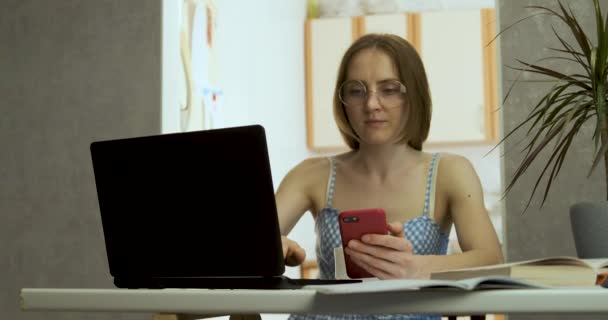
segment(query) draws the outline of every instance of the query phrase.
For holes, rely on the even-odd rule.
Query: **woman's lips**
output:
[[[369,120],[365,121],[365,123],[366,126],[375,127],[379,127],[385,124],[387,122],[383,120]]]

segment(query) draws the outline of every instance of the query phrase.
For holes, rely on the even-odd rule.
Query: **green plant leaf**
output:
[[[536,132],[528,145],[528,152],[525,156],[529,155],[537,141],[545,130],[549,132],[552,132],[556,125],[562,126],[566,125],[572,120],[568,118],[568,112],[563,112],[560,114],[557,113],[562,110],[553,110],[549,116],[543,119],[543,123],[540,129]],[[587,110],[584,108],[579,107],[585,104],[577,104],[573,109],[571,118],[578,118]],[[566,106],[576,102],[572,101],[563,104]],[[544,136],[546,136],[550,133],[548,133]],[[560,134],[563,132],[561,130]]]
[[[569,50],[562,49],[556,48],[547,48],[550,50],[562,53],[566,53],[578,56],[578,57],[582,57],[586,58],[583,53],[578,52]],[[578,60],[574,61],[577,62],[578,62]]]
[[[492,44],[499,36],[516,25],[524,21],[535,17],[541,15],[547,15],[551,13],[542,12],[540,13],[534,14],[520,19],[503,29],[499,32],[486,44],[486,48]]]
[[[509,192],[516,182],[525,172],[541,151],[557,136],[563,136],[566,125],[574,119],[576,124],[570,131],[568,135],[563,139],[559,138],[557,140],[563,140],[555,147],[557,148],[565,146],[569,147],[574,136],[582,124],[589,118],[585,115],[589,112],[589,102],[582,104],[577,104],[573,109],[572,114],[565,112],[555,119],[547,123],[544,123],[543,127],[537,131],[532,141],[536,141],[540,136],[544,130],[549,129],[541,142],[537,144],[532,142],[527,146],[528,151],[506,189],[505,193]],[[529,200],[524,211],[525,212],[530,204],[533,197],[550,163],[548,163],[543,172],[537,180]],[[559,161],[558,166],[553,168],[552,175],[558,175],[559,169],[568,149],[560,151],[564,155],[557,158]],[[547,197],[553,178],[549,178],[548,184],[541,205],[542,206]],[[559,150],[555,150],[552,155],[551,159],[554,159]],[[530,117],[526,120],[532,119]],[[514,133],[512,130],[510,133]]]
[[[591,70],[589,60],[590,59],[589,54],[590,51],[585,51],[583,54],[577,51],[566,41],[558,34],[554,27],[551,28],[554,34],[563,47],[566,52],[573,56],[573,57],[578,63],[581,66],[586,70],[589,75],[592,73]],[[581,58],[585,58],[586,62]]]
[[[508,185],[507,184],[506,192],[509,192],[516,182],[528,168],[545,146],[558,134],[564,124],[562,123],[557,127],[552,130],[553,131],[548,132],[547,136],[545,136],[540,145],[535,148],[525,156]]]
[[[589,44],[588,38],[578,23],[578,22],[572,13],[567,11],[560,1],[558,1],[559,6],[562,13],[561,14],[556,11],[546,7],[540,6],[528,6],[528,8],[532,8],[541,10],[546,12],[550,15],[558,18],[562,20],[569,28],[572,34],[575,38],[586,57],[588,57],[590,49]]]
[[[559,138],[556,140],[560,141],[557,145],[555,149],[542,171],[533,189],[533,192],[531,196],[528,201],[527,208],[532,200],[534,194],[540,183],[542,178],[553,161],[554,164],[546,184],[545,190],[541,204],[541,208],[546,201],[549,191],[554,179],[559,172],[561,165],[561,155],[567,153],[569,144],[572,140],[572,135],[568,134],[565,139]],[[553,160],[557,157],[556,161]],[[563,133],[564,131],[559,132]]]
[[[509,68],[518,71],[517,77],[510,85],[504,98],[502,104],[506,103],[516,85],[526,83],[546,83],[551,85],[532,107],[527,116],[501,139],[497,146],[514,137],[514,133],[520,131],[524,132],[523,137],[516,145],[518,150],[520,143],[525,142],[521,151],[523,158],[505,188],[505,196],[544,150],[550,153],[536,180],[524,211],[527,210],[533,198],[543,182],[545,183],[541,206],[545,204],[550,190],[561,169],[575,137],[585,123],[591,119],[595,120],[593,139],[595,143],[594,159],[589,174],[596,168],[602,158],[608,157],[608,108],[607,104],[608,90],[608,14],[604,20],[598,0],[594,0],[595,19],[597,31],[596,47],[587,35],[570,7],[566,7],[562,1],[557,2],[558,9],[554,10],[544,6],[532,6],[526,7],[538,11],[508,27],[508,29],[525,20],[542,15],[555,18],[567,28],[561,34],[552,24],[551,29],[560,46],[551,48],[552,56],[542,58],[532,63],[517,59],[518,66]],[[564,72],[560,70],[564,64],[574,67],[574,72]],[[556,67],[546,67],[544,61],[558,62]],[[524,72],[528,75],[536,75],[541,78],[523,79]],[[571,35],[574,41],[565,41]],[[585,71],[577,71],[578,67]],[[606,178],[608,184],[608,172]]]
[[[566,22],[579,45],[586,57],[589,57],[590,51],[590,41],[583,29],[581,27],[571,10],[568,13],[560,1],[558,3],[564,15]]]
[[[557,150],[560,150],[557,158],[554,163],[554,165],[548,179],[545,190],[541,206],[542,207],[546,201],[551,186],[554,178],[556,178],[560,171],[564,161],[566,155],[572,142],[574,137],[584,122],[589,118],[583,117],[583,121],[578,121],[574,125],[569,133],[560,143],[560,148],[555,151],[550,160],[550,162],[554,155],[558,154]]]
[[[584,89],[591,90],[592,88],[585,83],[577,79],[570,76],[557,71],[533,64],[530,64],[520,60],[516,60],[532,69],[526,71],[540,74],[552,77],[561,80],[567,80],[572,82]]]
[[[597,47],[597,61],[596,59],[597,67],[597,71],[603,71],[606,60],[607,49],[605,28],[602,13],[601,8],[599,4],[599,0],[594,0],[594,4],[596,16],[596,20],[597,38],[598,42]]]
[[[562,139],[557,139],[558,143],[555,148],[536,181],[524,210],[524,213],[528,208],[547,170],[551,165],[552,161],[554,163],[553,168],[547,182],[542,201],[540,206],[542,207],[545,203],[554,178],[559,174],[564,159],[569,149],[569,147],[574,137],[582,125],[588,118],[582,115],[571,128],[566,136]],[[544,148],[547,145],[556,137],[556,133],[564,131],[567,123],[563,120],[546,136],[544,141],[535,148],[531,155],[522,161],[521,171],[519,176],[521,176]]]
[[[604,53],[603,57],[604,65],[603,71],[600,75],[600,77],[597,81],[605,80],[608,76],[607,71],[608,73],[608,40],[605,38],[608,37],[608,12],[605,21],[604,33],[600,36],[598,33],[598,37],[602,38],[604,40],[602,48],[604,48]],[[601,16],[601,9],[599,5],[599,2],[596,1],[596,9],[599,13]]]
[[[592,80],[596,80],[593,78],[597,78],[599,70],[600,69],[598,63],[598,48],[594,47],[592,50],[590,57],[590,68],[592,72],[591,76],[592,82],[596,82]]]
[[[608,150],[608,140],[604,140],[603,142],[602,140],[602,145],[599,151],[595,154],[594,158],[593,163],[587,175],[587,178],[589,178],[601,160],[604,159],[605,155]]]

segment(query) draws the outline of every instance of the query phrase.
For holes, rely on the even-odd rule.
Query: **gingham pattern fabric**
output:
[[[405,222],[403,226],[406,236],[413,245],[413,253],[421,255],[445,255],[447,251],[449,236],[441,230],[439,226],[429,215],[430,204],[434,199],[434,181],[433,177],[438,164],[439,154],[435,153],[432,158],[427,180],[423,215]],[[320,279],[335,279],[334,248],[341,246],[341,237],[339,231],[338,217],[339,211],[333,207],[333,198],[335,187],[336,162],[331,157],[331,172],[327,194],[327,206],[322,209],[315,222],[316,238],[316,252],[319,269]],[[442,318],[438,315],[424,315],[420,314],[400,315],[351,315],[347,314],[333,315],[317,315],[308,314],[304,315],[291,315],[289,320],[358,320],[371,319],[394,320],[424,320],[428,319],[437,320]]]

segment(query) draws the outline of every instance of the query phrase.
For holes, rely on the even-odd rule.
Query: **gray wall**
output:
[[[505,204],[505,222],[506,258],[512,261],[552,255],[576,255],[572,234],[570,229],[568,209],[573,203],[584,200],[604,200],[606,196],[606,187],[604,181],[604,169],[601,164],[591,178],[587,179],[586,176],[592,162],[593,145],[590,139],[594,125],[590,122],[584,133],[574,143],[563,167],[560,176],[554,184],[545,206],[539,210],[543,188],[535,198],[527,212],[522,214],[536,179],[548,157],[545,153],[506,197]],[[515,58],[533,62],[550,54],[545,48],[557,47],[559,43],[552,33],[551,27],[552,23],[559,32],[565,31],[564,26],[546,17],[538,17],[520,24],[500,37],[500,53],[502,62],[501,81],[503,97],[518,73],[504,67],[504,65],[516,66]],[[528,84],[516,86],[511,97],[502,109],[502,124],[505,131],[511,130],[527,116],[532,107],[539,99],[546,85]],[[524,9],[528,5],[543,5],[558,8],[556,0],[531,1],[527,0],[498,0],[497,5],[499,12],[499,26],[503,29],[530,13],[530,9]],[[505,143],[505,151],[513,150],[504,157],[503,165],[504,181],[510,180],[523,156],[518,151],[523,145],[515,145],[524,136],[520,134]],[[592,31],[589,36],[595,37],[593,9],[593,0],[569,0],[561,2],[568,4],[583,23],[583,29]],[[565,319],[581,319],[582,316],[562,316]],[[601,0],[602,6],[608,9],[608,0]],[[522,319],[526,316],[514,316],[510,319]],[[553,316],[531,318],[556,319]],[[555,61],[549,66],[557,66]]]
[[[1,0],[0,5],[0,212],[2,216],[0,227],[0,319],[97,319],[150,318],[150,315],[133,314],[23,313],[19,310],[19,289],[23,287],[112,287],[106,261],[88,144],[95,140],[159,133],[161,102],[161,0],[71,0]]]

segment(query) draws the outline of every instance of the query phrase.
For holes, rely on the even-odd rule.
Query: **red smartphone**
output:
[[[363,235],[368,234],[388,234],[388,229],[384,210],[379,208],[367,209],[344,211],[339,214],[339,225],[343,248],[347,247],[350,240],[355,239],[360,240]],[[349,259],[351,258],[344,253],[345,265],[348,277],[353,278],[363,278],[374,277]]]

